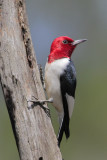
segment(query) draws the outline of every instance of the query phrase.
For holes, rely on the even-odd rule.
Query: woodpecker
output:
[[[53,105],[55,108],[58,114],[59,120],[59,124],[58,143],[59,147],[63,136],[64,131],[67,139],[69,138],[70,134],[69,126],[70,118],[71,118],[74,106],[75,97],[76,81],[76,71],[72,59],[71,61],[71,56],[76,46],[81,43],[86,41],[87,39],[74,40],[66,36],[62,36],[57,38],[52,42],[50,50],[50,53],[48,57],[48,60],[45,67],[45,87],[48,98],[53,99]]]

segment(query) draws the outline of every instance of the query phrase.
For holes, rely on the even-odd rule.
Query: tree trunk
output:
[[[35,59],[34,49],[33,48],[30,34],[28,26],[26,13],[25,4],[24,0],[0,0],[0,80],[4,95],[11,122],[17,145],[20,157],[21,160],[62,160],[60,151],[57,145],[57,140],[52,127],[51,120],[40,106],[37,106],[31,109],[27,108],[32,105],[28,103],[27,100],[31,100],[33,95],[34,96],[42,100],[46,98],[45,97],[43,89],[41,84],[40,79],[37,63]]]

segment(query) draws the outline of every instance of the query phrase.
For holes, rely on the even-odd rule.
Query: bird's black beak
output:
[[[77,45],[83,42],[87,41],[87,39],[79,39],[81,40],[76,40],[73,42],[72,43],[73,46]]]

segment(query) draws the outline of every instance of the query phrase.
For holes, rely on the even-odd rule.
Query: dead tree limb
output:
[[[26,13],[25,4],[24,0],[0,0],[0,80],[2,87],[5,99],[13,130],[15,136],[16,142],[21,160],[61,160],[61,154],[57,145],[57,140],[53,130],[50,118],[46,114],[39,106],[29,110],[27,105],[31,105],[26,100],[31,100],[32,96],[36,97],[43,100],[45,97],[43,89],[40,80],[40,78],[34,51],[28,26]]]

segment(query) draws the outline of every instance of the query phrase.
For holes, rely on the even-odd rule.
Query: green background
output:
[[[59,36],[66,35],[74,39],[87,38],[88,41],[80,45],[76,48],[72,57],[76,68],[77,74],[77,82],[76,99],[74,111],[71,120],[70,126],[71,134],[70,138],[66,141],[65,135],[61,144],[61,150],[64,160],[107,160],[107,0],[54,0],[55,1],[49,0],[26,0],[27,10],[31,32],[33,42],[37,58],[38,64],[42,64],[43,69],[49,53],[51,43],[53,39]],[[0,92],[0,160],[19,160],[19,158],[13,134],[11,128],[10,122],[3,96],[1,89]],[[55,110],[50,105],[52,120],[56,134],[58,131],[58,123]]]

